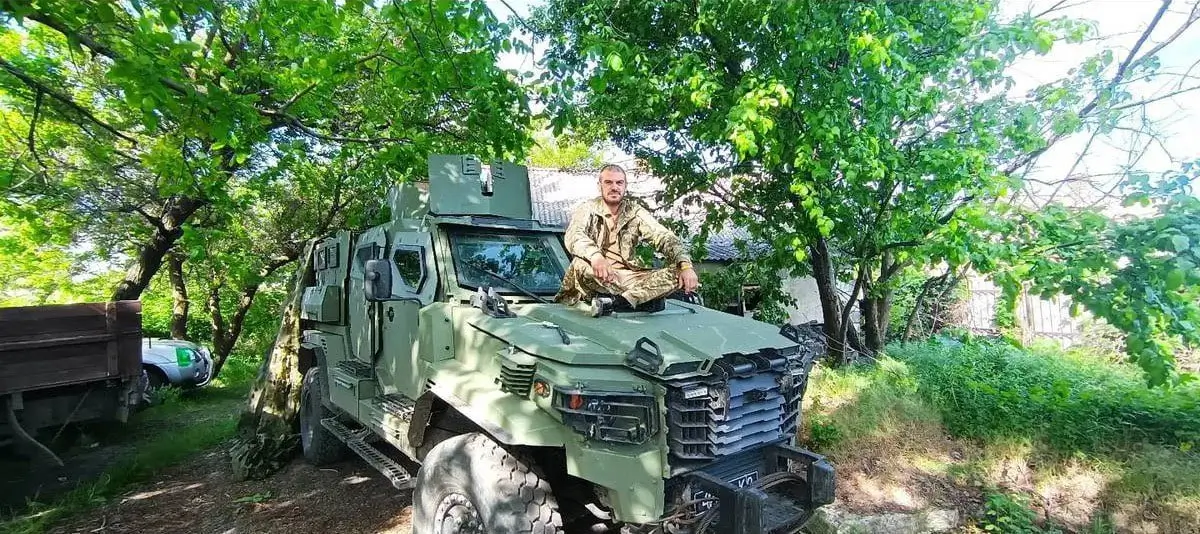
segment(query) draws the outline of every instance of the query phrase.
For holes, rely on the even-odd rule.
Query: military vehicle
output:
[[[533,219],[527,169],[501,161],[486,166],[471,156],[431,156],[427,184],[404,183],[390,194],[391,222],[355,234],[345,230],[314,242],[313,280],[303,293],[301,366],[305,368],[300,418],[303,455],[321,465],[354,451],[401,489],[413,488],[413,532],[564,532],[583,527],[625,532],[793,532],[834,496],[834,468],[821,456],[794,446],[800,403],[817,348],[793,329],[777,327],[670,299],[656,312],[619,312],[594,319],[586,302],[573,307],[552,302],[569,263],[560,228],[544,226]]]
[[[125,422],[138,404],[141,393],[141,304],[138,300],[0,308],[0,446],[12,442],[29,455],[44,458],[61,467],[63,461],[38,439],[39,429],[58,435],[68,423],[107,422]]]

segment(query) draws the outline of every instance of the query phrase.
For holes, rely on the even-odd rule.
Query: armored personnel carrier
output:
[[[667,300],[658,312],[620,312],[594,319],[587,305],[569,306],[552,302],[569,263],[560,228],[543,226],[533,219],[527,169],[505,161],[486,165],[471,156],[435,156],[430,159],[428,184],[405,183],[390,196],[391,221],[360,233],[341,231],[316,243],[312,260],[316,281],[304,292],[302,362],[306,368],[301,409],[301,444],[306,459],[320,465],[354,451],[401,489],[413,488],[413,532],[550,533],[575,531],[756,533],[797,531],[817,508],[834,499],[834,470],[824,458],[794,445],[801,403],[817,346],[794,329],[777,327],[676,300]]]

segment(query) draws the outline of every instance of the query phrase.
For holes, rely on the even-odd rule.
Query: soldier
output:
[[[567,251],[573,258],[555,301],[571,305],[592,296],[593,316],[608,314],[615,308],[636,308],[645,303],[668,295],[679,289],[690,295],[698,286],[698,279],[690,259],[678,237],[660,223],[643,207],[625,196],[626,186],[626,173],[619,165],[609,164],[602,167],[599,174],[599,185],[601,196],[582,204],[574,210],[564,238]],[[634,253],[635,246],[644,239],[666,258],[668,268],[650,269],[640,263]]]

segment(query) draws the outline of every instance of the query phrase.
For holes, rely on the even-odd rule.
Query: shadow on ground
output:
[[[234,481],[224,448],[217,448],[163,473],[160,477],[116,498],[109,504],[68,520],[47,531],[55,534],[78,533],[200,533],[229,534],[252,533],[304,534],[333,532],[356,533],[410,533],[411,492],[396,490],[362,462],[355,458],[319,469],[297,460],[264,481]]]

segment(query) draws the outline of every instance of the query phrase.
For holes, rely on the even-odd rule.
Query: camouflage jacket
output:
[[[633,268],[646,268],[635,254],[635,247],[642,241],[647,242],[666,258],[666,267],[677,268],[681,262],[692,262],[678,237],[654,218],[647,209],[630,199],[624,199],[619,206],[615,225],[612,230],[616,235],[616,252],[627,265]],[[605,219],[611,215],[602,198],[597,197],[578,206],[573,212],[564,237],[565,246],[570,255],[589,261],[597,253],[603,254],[602,247],[609,237],[609,226]]]

